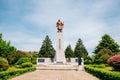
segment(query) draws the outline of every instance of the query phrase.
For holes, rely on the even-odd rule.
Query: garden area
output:
[[[101,41],[99,41],[99,43],[97,47],[95,49],[93,53],[95,54],[91,57],[88,57],[86,58],[84,63],[86,64],[85,67],[85,71],[97,77],[102,80],[120,80],[120,47],[110,36],[106,34],[106,35],[103,36]]]
[[[86,66],[84,67],[86,72],[87,72],[97,77],[102,80],[120,80],[120,54],[113,56],[108,59],[106,63],[103,63],[103,60],[98,60],[98,62],[96,63],[84,65]],[[98,64],[99,63],[101,64]]]
[[[118,71],[116,71],[113,69],[114,68],[106,64],[98,64],[100,65],[95,64],[91,65],[93,64],[90,65],[86,65],[85,67],[85,71],[93,75],[94,76],[98,77],[100,80],[120,80],[120,72]]]
[[[29,72],[36,70],[36,67],[31,63],[29,58],[25,57],[22,57],[24,58],[20,58],[14,65],[9,65],[7,61],[8,60],[3,59],[5,58],[0,58],[0,80],[7,80],[8,78],[12,78],[16,76],[20,76],[19,75],[24,73]]]
[[[99,41],[99,44],[98,44],[93,52],[93,55],[89,56],[87,50],[83,44],[81,39],[78,39],[77,43],[76,44],[75,48],[73,51],[70,44],[66,47],[65,52],[65,57],[68,58],[81,56],[83,59],[84,57],[85,71],[97,77],[102,80],[120,80],[120,47],[109,35],[105,34],[104,36],[103,34],[101,41]],[[39,52],[27,52],[19,50],[18,50],[13,46],[10,45],[10,40],[8,43],[7,41],[2,39],[2,34],[0,34],[0,80],[6,80],[27,72],[30,72],[36,70],[35,63],[36,65],[36,59],[39,57],[47,57],[52,58],[55,56],[55,52],[56,52],[53,46],[52,47],[52,42],[47,34],[45,40],[43,40],[43,44],[42,44]]]

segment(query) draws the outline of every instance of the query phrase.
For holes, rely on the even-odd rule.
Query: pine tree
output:
[[[47,35],[44,41],[43,42],[39,52],[39,56],[42,57],[46,57],[53,58],[55,55],[55,50],[52,45],[52,43],[48,35]]]
[[[105,48],[109,49],[114,53],[119,53],[120,51],[120,46],[107,34],[106,34],[102,36],[102,40],[98,42],[100,43],[98,45],[95,49],[94,52],[96,55],[100,50]]]
[[[79,38],[76,44],[74,51],[74,53],[76,57],[81,56],[84,58],[86,58],[88,54],[88,53],[84,45],[83,44],[81,39]]]
[[[68,58],[75,57],[75,56],[72,49],[71,50],[71,45],[69,44],[65,50],[65,57]]]

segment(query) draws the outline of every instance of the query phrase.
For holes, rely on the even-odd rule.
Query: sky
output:
[[[52,42],[52,44],[56,50],[56,34],[57,32],[56,23],[59,19],[64,22],[63,32],[64,38],[64,50],[70,43],[72,47],[73,50],[79,38],[81,38],[84,45],[88,51],[90,55],[92,55],[95,48],[98,44],[104,34],[109,34],[119,45],[120,43],[120,0],[0,0],[0,31],[3,35],[3,39],[7,40],[7,41],[11,40],[11,45],[15,46],[18,50],[29,51],[39,51],[43,41],[47,35],[49,36]]]

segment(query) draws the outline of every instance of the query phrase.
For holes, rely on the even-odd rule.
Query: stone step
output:
[[[77,66],[69,65],[43,65],[45,66],[41,65],[43,66],[38,65],[36,68],[38,70],[77,70]]]

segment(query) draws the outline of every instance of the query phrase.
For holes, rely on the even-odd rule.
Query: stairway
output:
[[[38,70],[77,70],[78,66],[72,65],[59,65],[56,64],[52,65],[37,65],[36,68]]]

